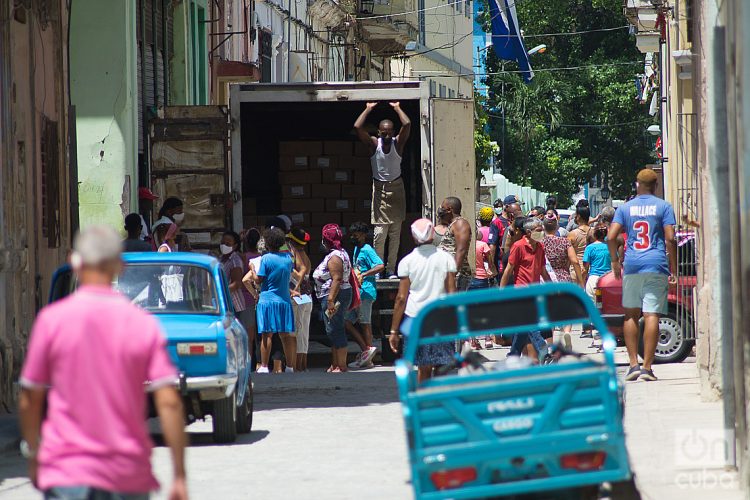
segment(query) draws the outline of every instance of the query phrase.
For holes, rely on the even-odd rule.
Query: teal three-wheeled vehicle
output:
[[[397,361],[396,374],[405,423],[415,497],[419,499],[466,499],[505,497],[537,492],[556,492],[552,498],[565,496],[560,492],[576,492],[572,498],[581,498],[593,493],[595,499],[600,485],[606,483],[624,492],[622,499],[634,496],[622,422],[622,386],[617,378],[614,360],[615,339],[607,329],[591,300],[576,285],[551,283],[520,288],[489,289],[449,295],[428,304],[414,320],[402,359]],[[482,370],[433,378],[419,384],[413,365],[418,346],[467,340],[474,336],[497,334],[513,335],[579,323],[592,323],[603,338],[603,355],[597,358],[568,356],[555,363],[500,370]]]

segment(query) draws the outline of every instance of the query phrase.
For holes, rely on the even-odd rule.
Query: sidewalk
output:
[[[18,415],[14,413],[9,414],[3,413],[0,416],[0,454],[18,453],[20,440],[20,429],[18,423]]]
[[[682,500],[702,500],[709,497],[713,500],[735,500],[746,499],[748,490],[740,491],[736,472],[724,470],[722,402],[701,402],[697,368],[692,357],[684,362],[679,364],[658,365],[653,368],[659,378],[658,382],[639,382],[626,383],[624,424],[630,461],[643,500],[677,499]],[[625,354],[618,351],[617,361],[627,365]]]

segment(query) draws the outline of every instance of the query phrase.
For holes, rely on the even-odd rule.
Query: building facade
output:
[[[12,409],[15,399],[15,382],[18,378],[32,322],[37,310],[45,303],[51,277],[57,265],[65,260],[77,222],[75,162],[70,161],[75,137],[68,99],[67,23],[69,2],[58,0],[19,2],[0,0],[0,160],[0,340],[0,411]]]

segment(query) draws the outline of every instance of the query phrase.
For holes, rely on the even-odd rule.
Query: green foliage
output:
[[[482,174],[482,170],[489,164],[491,159],[496,157],[499,151],[497,144],[493,141],[488,131],[488,124],[489,118],[486,112],[484,98],[479,94],[475,94],[475,118],[474,139],[476,174],[476,178],[480,178]]]
[[[504,175],[514,182],[529,184],[538,189],[556,194],[560,200],[568,199],[578,191],[578,187],[598,173],[607,174],[614,199],[629,195],[636,169],[654,160],[644,132],[652,120],[645,106],[638,103],[635,96],[634,77],[642,68],[643,55],[636,50],[634,41],[626,29],[573,35],[526,38],[527,49],[542,43],[547,45],[546,53],[530,56],[535,75],[530,85],[524,84],[518,73],[501,73],[518,69],[514,62],[499,62],[493,52],[488,50],[486,83],[490,89],[488,104],[490,136],[502,144],[502,109],[505,108],[505,164],[501,167]],[[626,25],[621,0],[526,0],[516,3],[520,26],[527,35],[593,30]],[[486,13],[477,18],[486,27],[490,22]],[[582,67],[578,69],[544,71],[548,68]],[[573,125],[611,125],[623,125],[582,127]]]

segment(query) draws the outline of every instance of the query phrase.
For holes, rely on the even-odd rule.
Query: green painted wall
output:
[[[136,67],[135,10],[136,2],[119,0],[77,0],[72,4],[70,49],[71,101],[76,108],[77,150],[79,186],[79,214],[82,227],[95,223],[107,223],[119,229],[123,224],[123,214],[138,209],[135,197],[137,154],[137,73]]]
[[[183,0],[174,5],[173,51],[170,61],[170,102],[174,105],[197,105],[208,104],[208,39],[206,29],[207,4],[205,0]]]
[[[189,3],[183,1],[174,6],[173,17],[173,49],[170,60],[170,103],[174,105],[184,105],[189,103],[188,97],[189,87],[189,82],[187,77],[189,60],[188,45],[190,26],[188,22],[188,15]]]

